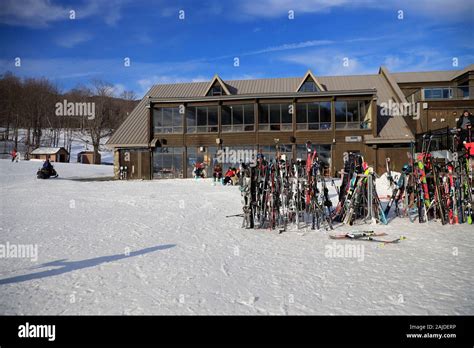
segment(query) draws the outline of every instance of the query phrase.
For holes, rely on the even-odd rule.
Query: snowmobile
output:
[[[38,169],[37,174],[36,174],[38,179],[44,179],[55,178],[59,176],[52,165],[49,169],[47,168],[42,168]]]

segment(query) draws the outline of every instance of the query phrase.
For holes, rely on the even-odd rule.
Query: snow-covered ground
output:
[[[386,226],[370,225],[337,228],[336,232],[365,229],[388,232],[389,237],[406,236],[406,240],[396,244],[330,240],[326,231],[299,230],[280,234],[274,231],[240,229],[241,218],[225,218],[229,214],[241,213],[240,193],[237,187],[212,186],[208,180],[111,181],[112,167],[74,164],[57,164],[59,179],[37,180],[34,176],[39,163],[27,162],[13,163],[0,159],[1,216],[0,245],[38,245],[38,260],[8,257],[0,259],[0,314],[340,314],[474,314],[474,227],[470,225],[442,226],[435,222],[420,224],[397,218]],[[358,254],[330,254],[342,246],[357,248]]]

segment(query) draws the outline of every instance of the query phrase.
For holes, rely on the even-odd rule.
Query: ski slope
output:
[[[353,315],[357,314],[380,315],[421,315],[474,315],[474,252],[474,227],[470,225],[442,226],[438,223],[412,224],[406,219],[395,219],[386,226],[370,225],[337,228],[336,232],[371,229],[388,233],[389,237],[406,236],[400,243],[384,245],[372,242],[329,239],[326,231],[299,230],[279,234],[275,231],[240,229],[241,218],[224,216],[241,212],[240,193],[237,187],[212,186],[209,180],[111,181],[113,166],[101,166],[59,163],[55,165],[60,176],[56,179],[38,180],[34,176],[40,163],[23,161],[16,163],[0,159],[1,217],[0,244],[37,245],[37,259],[7,257],[0,258],[0,315],[10,315],[179,314],[298,315],[313,314]],[[388,188],[379,185],[379,192],[383,197]],[[329,186],[334,200],[334,187]]]

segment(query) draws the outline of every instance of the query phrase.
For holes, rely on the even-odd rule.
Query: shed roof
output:
[[[406,72],[392,73],[392,77],[393,76],[397,83],[411,83],[434,82],[448,82],[452,80],[456,74],[460,72],[460,70],[447,70],[445,71],[437,71],[415,72]]]
[[[68,151],[63,147],[39,147],[31,152],[31,154],[38,155],[50,155],[58,153],[61,150]]]

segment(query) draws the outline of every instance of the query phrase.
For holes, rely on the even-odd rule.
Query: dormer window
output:
[[[318,92],[319,90],[316,84],[313,80],[309,79],[303,83],[299,90],[299,92]]]
[[[296,92],[307,92],[312,93],[324,91],[326,90],[323,85],[321,85],[313,73],[309,70],[308,71],[302,79],[301,82],[296,90]]]
[[[220,96],[225,95],[225,92],[223,90],[221,85],[216,83],[216,84],[212,86],[207,95],[210,96]]]
[[[215,75],[214,77],[207,87],[204,95],[207,96],[221,96],[230,95],[230,93],[225,84],[219,77],[219,76]]]

